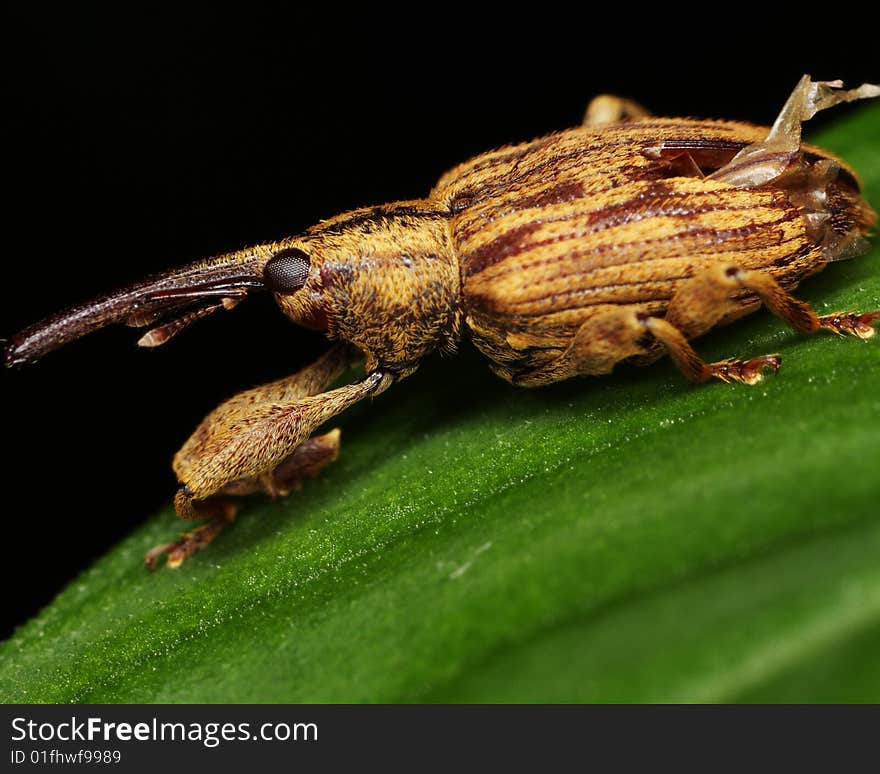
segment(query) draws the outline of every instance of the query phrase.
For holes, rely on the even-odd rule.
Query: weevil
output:
[[[291,376],[235,395],[209,414],[172,460],[180,484],[174,504],[181,519],[207,519],[205,525],[147,553],[150,568],[164,556],[172,568],[209,543],[235,517],[237,497],[259,492],[281,496],[337,458],[340,430],[312,437],[317,428],[358,401],[381,393],[413,372],[428,352],[452,352],[468,336],[498,375],[517,386],[537,387],[572,377],[607,374],[620,362],[648,364],[667,354],[688,380],[702,382],[713,378],[752,385],[781,364],[778,353],[705,363],[689,341],[764,306],[799,332],[823,330],[867,339],[874,334],[880,310],[819,315],[791,294],[801,281],[832,262],[858,255],[877,216],[861,197],[856,173],[828,152],[801,142],[801,122],[840,102],[880,96],[880,87],[870,84],[844,91],[841,82],[815,82],[803,76],[770,129],[739,122],[654,117],[634,102],[605,95],[592,100],[582,126],[479,155],[446,173],[426,198],[357,209],[321,222],[298,236],[221,255],[161,274],[57,314],[14,335],[4,351],[7,366],[30,362],[87,333],[117,322],[148,329],[137,343],[148,348],[162,345],[193,322],[221,308],[232,308],[253,291],[269,291],[285,315],[302,326],[324,331],[333,344],[316,362]],[[366,369],[364,378],[330,390],[332,384],[360,360]]]

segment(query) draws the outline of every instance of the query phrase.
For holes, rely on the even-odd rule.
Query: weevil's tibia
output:
[[[664,319],[644,315],[641,320],[657,341],[662,344],[679,370],[692,382],[704,382],[714,377],[726,382],[735,382],[750,385],[756,384],[762,380],[764,370],[769,369],[778,372],[782,360],[778,354],[764,355],[745,360],[729,359],[711,363],[704,362],[696,353],[680,330]]]

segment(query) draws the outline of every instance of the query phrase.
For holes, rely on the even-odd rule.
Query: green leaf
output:
[[[142,553],[181,528],[168,508],[87,571],[0,648],[0,694],[7,701],[245,702],[346,701],[880,701],[880,343],[796,335],[765,311],[700,341],[699,350],[710,358],[782,352],[783,372],[756,387],[686,384],[668,363],[531,391],[515,389],[492,377],[472,351],[453,359],[432,358],[414,378],[343,417],[343,456],[302,492],[275,504],[255,503],[218,542],[176,571],[144,572]],[[822,311],[880,308],[880,249],[836,266],[804,284],[800,294]],[[839,154],[862,174],[868,199],[880,204],[880,108],[872,105],[812,139]]]

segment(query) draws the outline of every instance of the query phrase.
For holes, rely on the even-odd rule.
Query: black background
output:
[[[415,8],[354,18],[343,11],[174,10],[166,12],[49,7],[33,4],[6,9],[4,55],[4,252],[0,334],[6,335],[70,303],[179,263],[298,232],[319,219],[356,206],[425,195],[444,169],[481,151],[577,124],[591,95],[602,91],[633,96],[661,114],[723,117],[769,123],[802,72],[856,83],[880,77],[864,39],[823,19],[756,17],[760,9],[733,11],[705,6],[698,16],[621,7],[615,20],[533,7],[523,16],[510,11],[478,23],[461,16],[466,9]],[[0,373],[3,407],[3,636],[49,601],[62,585],[170,499],[175,487],[169,459],[207,411],[234,391],[292,372],[322,348],[321,336],[296,329],[263,297],[195,326],[166,347],[146,352],[133,346],[138,334],[125,328],[105,330],[48,356],[36,366]]]

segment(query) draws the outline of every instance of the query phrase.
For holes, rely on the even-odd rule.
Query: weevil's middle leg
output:
[[[630,119],[651,116],[650,112],[640,104],[632,100],[609,94],[603,94],[595,97],[589,103],[584,116],[583,125],[588,127],[599,126],[615,123]]]
[[[782,358],[777,354],[762,355],[746,360],[730,359],[709,363],[702,360],[697,354],[681,331],[665,319],[644,315],[641,320],[657,341],[661,343],[677,367],[690,381],[703,382],[715,377],[725,382],[736,382],[753,386],[763,379],[763,372],[768,369],[778,372]]]

